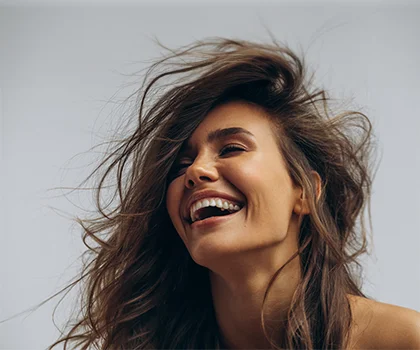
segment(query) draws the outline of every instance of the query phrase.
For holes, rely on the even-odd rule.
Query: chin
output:
[[[194,239],[194,241],[190,242],[188,249],[193,260],[198,264],[212,270],[212,268],[222,263],[226,268],[226,264],[229,264],[229,260],[233,259],[239,255],[244,253],[252,249],[252,247],[244,245],[244,239],[239,243],[238,234],[232,234],[228,238],[225,232],[220,232],[220,234],[216,233]],[[242,231],[240,235],[244,235]]]

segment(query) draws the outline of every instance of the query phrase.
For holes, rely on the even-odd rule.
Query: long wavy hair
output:
[[[300,255],[302,277],[294,294],[288,313],[284,338],[281,345],[270,339],[273,348],[302,349],[343,349],[348,345],[352,316],[348,294],[368,298],[361,291],[361,265],[356,258],[367,252],[367,235],[365,209],[369,209],[373,174],[370,161],[373,148],[371,124],[364,114],[351,111],[333,113],[330,100],[325,91],[313,87],[313,79],[307,75],[303,58],[299,58],[292,50],[273,39],[268,44],[221,38],[210,38],[174,50],[168,49],[168,54],[153,64],[148,70],[141,89],[135,130],[116,144],[93,174],[100,174],[96,188],[98,217],[78,220],[84,231],[83,238],[89,258],[84,264],[82,274],[70,286],[81,285],[80,312],[75,320],[69,321],[67,330],[49,349],[63,342],[65,350],[70,344],[82,349],[199,349],[218,349],[223,347],[214,312],[208,270],[193,261],[171,222],[165,204],[165,197],[173,164],[182,145],[191,135],[213,107],[231,100],[242,100],[260,106],[270,117],[278,135],[278,146],[285,159],[292,180],[302,187],[310,207],[310,214],[304,217],[299,231],[299,249],[287,262]],[[317,197],[310,171],[317,171],[322,180],[321,196]],[[108,183],[116,184],[112,199],[114,205],[104,204],[102,197],[109,194]],[[282,266],[268,284],[264,302],[274,280],[281,277]],[[265,331],[263,303],[261,322]]]

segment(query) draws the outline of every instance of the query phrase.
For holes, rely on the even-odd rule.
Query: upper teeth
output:
[[[196,221],[198,218],[197,214],[197,210],[202,208],[211,206],[212,207],[216,207],[221,208],[222,211],[226,209],[230,210],[231,211],[236,211],[240,210],[240,207],[236,204],[230,202],[224,199],[218,198],[204,198],[206,199],[199,200],[193,203],[191,207],[190,208],[190,215],[192,222]]]

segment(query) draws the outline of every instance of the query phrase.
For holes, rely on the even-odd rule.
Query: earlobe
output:
[[[310,209],[308,199],[304,192],[302,188],[300,188],[300,198],[298,198],[295,204],[294,211],[296,214],[301,215],[307,215],[310,213]],[[316,197],[316,201],[318,201],[321,195],[322,181],[320,175],[315,171],[311,171],[312,178],[315,185]]]

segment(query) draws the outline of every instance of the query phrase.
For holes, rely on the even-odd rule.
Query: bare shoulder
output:
[[[353,315],[353,324],[350,335],[350,345],[352,349],[420,349],[420,313],[414,310],[399,306],[380,302],[360,297],[353,296],[349,296],[350,303]]]

